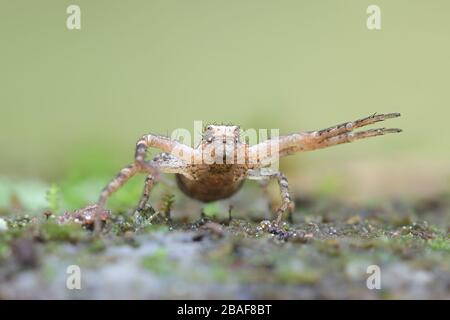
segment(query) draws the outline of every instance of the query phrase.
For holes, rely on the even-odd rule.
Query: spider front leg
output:
[[[161,153],[156,156],[152,161],[145,163],[155,166],[162,173],[175,173],[182,174],[191,178],[193,178],[190,172],[190,167],[183,161],[172,155],[165,153]],[[144,210],[149,199],[150,193],[152,189],[156,183],[155,178],[151,173],[146,178],[144,187],[142,195],[136,210],[138,214]],[[165,184],[171,185],[171,183],[164,180]]]
[[[374,114],[364,118],[353,121],[347,122],[334,126],[324,129],[312,132],[316,136],[322,141],[332,137],[338,136],[343,134],[348,133],[357,128],[365,126],[393,118],[400,117],[400,113],[378,114]],[[399,132],[398,129],[387,129],[390,130],[398,130],[394,132]]]
[[[166,137],[148,134],[138,140],[136,144],[135,155],[135,159],[134,163],[122,169],[119,173],[103,190],[97,203],[100,211],[105,206],[107,199],[134,175],[139,172],[146,172],[154,175],[159,175],[159,171],[155,163],[145,161],[146,153],[149,147],[155,147],[169,153],[174,151],[177,152],[181,152],[186,157],[190,159],[193,149],[178,142],[170,139]]]
[[[142,170],[142,165],[139,166],[134,163],[124,168],[104,187],[96,204],[96,207],[94,211],[94,229],[95,233],[99,233],[101,228],[101,224],[100,213],[104,208],[109,197],[130,179],[134,175]]]
[[[166,137],[149,134],[144,136],[136,142],[135,158],[135,162],[121,170],[119,174],[104,188],[97,203],[97,208],[94,213],[95,218],[95,230],[97,233],[100,229],[100,213],[105,206],[108,198],[133,176],[138,172],[142,172],[150,174],[154,177],[159,177],[160,169],[157,161],[145,161],[146,152],[149,147],[154,147],[166,152],[163,155],[171,156],[173,161],[172,153],[177,155],[180,162],[172,161],[164,164],[169,173],[179,171],[184,174],[183,169],[186,165],[179,163],[185,161],[189,163],[193,161],[195,152],[192,148],[176,141]],[[166,159],[160,158],[159,162],[164,163]]]
[[[157,162],[153,161],[145,161],[145,156],[149,146],[154,146],[163,149],[168,149],[171,143],[172,148],[176,147],[179,143],[163,137],[147,135],[137,141],[135,155],[135,162],[121,170],[114,179],[110,181],[106,187],[102,191],[97,204],[99,212],[105,205],[108,198],[132,177],[137,173],[148,173],[152,175],[152,177],[159,177],[161,171]]]
[[[99,214],[104,208],[109,197],[121,187],[132,177],[137,173],[141,173],[142,172],[147,173],[153,178],[154,176],[159,177],[160,171],[157,164],[147,161],[143,161],[145,162],[138,164],[134,163],[122,169],[103,189],[97,202],[97,207],[95,211],[95,230],[98,231],[100,230],[100,225]],[[150,192],[150,188],[146,186],[149,192]]]
[[[167,137],[149,134],[147,134],[137,141],[136,146],[135,159],[135,163],[139,165],[144,163],[145,158],[146,154],[148,148],[153,147],[159,149],[168,155],[172,155],[179,159],[184,161],[188,163],[193,163],[194,159],[195,151],[194,149],[175,140],[173,140]]]
[[[375,123],[389,119],[399,117],[400,113],[391,113],[389,114],[376,114],[354,121],[347,122],[321,130],[296,133],[271,139],[253,146],[249,148],[248,160],[253,168],[260,168],[268,165],[276,161],[281,157],[297,153],[303,151],[309,151],[328,147],[344,143],[352,142],[361,139],[392,133],[398,133],[402,131],[401,129],[390,129],[382,128],[356,132],[352,130]]]
[[[282,218],[284,212],[288,210],[291,214],[294,210],[295,204],[291,200],[289,189],[289,184],[287,179],[283,173],[266,168],[262,168],[255,170],[249,170],[247,174],[247,178],[251,180],[260,180],[273,179],[277,179],[280,191],[281,197],[281,203],[280,207],[276,211],[276,217],[273,223],[278,226],[280,225]]]
[[[108,198],[116,191],[126,182],[139,171],[138,167],[134,164],[131,164],[120,171],[103,189],[97,202],[97,206],[99,211],[103,209],[106,203]]]

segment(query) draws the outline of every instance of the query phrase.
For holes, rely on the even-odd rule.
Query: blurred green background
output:
[[[360,174],[365,179],[383,174],[396,179],[382,181],[397,190],[425,183],[423,179],[436,176],[428,181],[430,186],[448,181],[449,164],[450,114],[449,78],[450,70],[450,2],[444,0],[362,1],[309,0],[253,1],[171,0],[151,1],[73,0],[11,1],[1,0],[0,13],[0,153],[0,176],[9,181],[36,179],[55,182],[64,179],[85,179],[97,173],[102,177],[99,187],[133,158],[135,142],[140,135],[149,132],[169,134],[176,128],[193,129],[193,120],[237,123],[246,128],[280,128],[281,133],[318,129],[378,112],[402,112],[402,118],[389,121],[385,126],[404,128],[404,133],[292,157],[281,164],[304,185],[310,182],[305,176],[322,176],[326,173],[372,170],[374,175]],[[381,6],[382,31],[369,31],[366,26],[366,9],[371,3]],[[71,3],[81,6],[81,30],[67,30],[66,25],[66,9]],[[99,190],[96,185],[90,191],[96,196]]]

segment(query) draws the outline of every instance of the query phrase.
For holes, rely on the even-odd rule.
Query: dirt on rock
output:
[[[342,201],[306,198],[296,199],[297,210],[283,226],[276,228],[265,219],[264,213],[242,214],[231,212],[231,220],[226,211],[223,215],[203,214],[192,220],[166,216],[151,209],[138,219],[130,213],[114,213],[106,220],[101,234],[97,235],[79,223],[59,219],[49,214],[31,218],[24,215],[3,216],[8,226],[0,232],[0,299],[108,299],[317,299],[450,299],[450,198],[447,193],[415,202],[396,200],[386,201],[381,204],[356,206]],[[68,282],[73,270],[69,266],[79,266],[81,289],[73,289]],[[371,276],[380,271],[380,288],[372,288],[376,283]]]

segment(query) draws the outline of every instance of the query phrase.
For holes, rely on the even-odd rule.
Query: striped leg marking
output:
[[[289,191],[289,186],[287,178],[281,173],[278,173],[276,176],[279,186],[281,195],[282,203],[280,207],[278,208],[276,212],[277,216],[275,221],[276,225],[279,225],[282,219],[282,216],[285,211],[289,209],[292,212],[294,208],[294,204],[291,200],[290,194]]]
[[[318,148],[328,147],[344,143],[349,143],[358,140],[376,136],[383,135],[390,133],[397,133],[402,131],[399,129],[393,129],[379,128],[377,129],[371,129],[366,131],[354,132],[349,132],[330,137],[318,143]]]
[[[143,193],[137,207],[136,211],[139,213],[143,211],[144,210],[149,199],[151,189],[152,189],[155,183],[155,181],[152,175],[151,174],[146,177]]]
[[[280,190],[281,198],[281,205],[276,211],[277,215],[275,221],[274,221],[276,225],[279,225],[282,219],[282,215],[288,208],[291,213],[294,211],[294,204],[291,200],[288,181],[285,175],[280,172],[273,171],[267,168],[260,168],[262,169],[250,170],[247,173],[247,178],[253,180],[259,180],[259,181],[272,178],[273,179],[277,179]]]
[[[320,141],[336,136],[353,131],[355,129],[372,124],[389,119],[399,117],[401,113],[390,113],[388,114],[374,114],[365,118],[359,119],[355,121],[346,122],[338,125],[317,131],[313,133]]]

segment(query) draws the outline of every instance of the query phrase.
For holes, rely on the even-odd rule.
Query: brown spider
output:
[[[245,179],[262,180],[277,179],[282,197],[282,203],[276,212],[275,226],[280,224],[283,213],[292,206],[286,177],[280,172],[266,168],[279,158],[299,152],[319,149],[370,137],[392,133],[399,133],[401,129],[372,129],[365,131],[353,132],[354,129],[392,118],[399,117],[400,113],[375,114],[365,118],[350,122],[343,123],[323,130],[295,133],[290,135],[273,138],[252,146],[241,140],[240,126],[220,125],[210,125],[205,128],[200,144],[194,148],[163,136],[148,134],[139,139],[136,146],[135,159],[134,163],[124,168],[103,190],[97,204],[98,213],[103,209],[108,198],[136,173],[144,173],[148,174],[146,179],[142,197],[136,211],[141,212],[145,207],[151,190],[160,173],[174,173],[179,187],[186,195],[203,202],[209,202],[227,198],[234,194],[242,185]],[[144,160],[148,147],[156,148],[164,151],[151,160]]]

